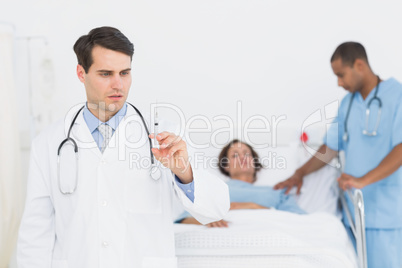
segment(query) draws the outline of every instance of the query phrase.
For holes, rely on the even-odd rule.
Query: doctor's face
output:
[[[363,81],[361,72],[360,72],[358,64],[359,64],[358,60],[357,59],[353,65],[354,66],[351,66],[344,64],[340,58],[339,58],[331,62],[331,66],[335,75],[337,76],[338,82],[338,86],[342,87],[346,90],[352,93],[356,92],[361,90],[363,86]]]
[[[104,119],[106,121],[120,110],[125,102],[126,101],[132,80],[131,73],[131,57],[123,53],[104,48],[99,46],[95,46],[92,51],[93,63],[90,67],[87,74],[81,65],[77,65],[77,74],[81,82],[83,82],[85,86],[88,104],[88,106],[92,113],[100,119]]]

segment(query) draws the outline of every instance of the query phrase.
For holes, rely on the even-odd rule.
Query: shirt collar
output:
[[[369,93],[367,97],[363,101],[363,98],[360,92],[357,93],[359,94],[356,94],[358,98],[358,101],[364,103],[368,103],[374,96],[377,86],[377,84]],[[381,81],[378,85],[378,89],[377,96],[378,96],[380,91],[384,85],[383,81]]]
[[[86,104],[83,112],[83,116],[88,127],[91,133],[92,133],[97,129],[100,124],[103,124],[103,122],[99,120],[96,116],[91,113]],[[111,118],[105,123],[107,124],[113,128],[113,130],[116,130],[120,122],[124,117],[126,115],[127,109],[127,104],[125,103],[121,109]]]

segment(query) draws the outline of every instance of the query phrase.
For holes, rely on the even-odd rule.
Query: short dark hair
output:
[[[231,146],[237,143],[241,143],[247,146],[250,150],[252,155],[254,167],[255,169],[254,178],[255,180],[256,174],[257,172],[262,169],[263,166],[260,162],[258,153],[248,144],[237,139],[234,139],[225,146],[221,151],[219,155],[219,168],[220,172],[227,176],[231,176],[230,175],[225,169],[228,165],[228,152]]]
[[[98,46],[115,51],[121,52],[131,57],[131,61],[134,53],[134,45],[129,40],[126,36],[117,29],[112,27],[104,26],[105,27],[94,28],[86,35],[81,36],[75,43],[73,48],[78,60],[78,64],[82,66],[87,74],[90,67],[93,63],[92,51],[95,46]]]
[[[368,65],[368,60],[367,55],[365,49],[362,44],[355,42],[346,42],[341,44],[336,48],[336,49],[331,58],[331,63],[337,59],[341,59],[343,64],[352,67],[356,60],[357,59],[361,59],[365,61]]]

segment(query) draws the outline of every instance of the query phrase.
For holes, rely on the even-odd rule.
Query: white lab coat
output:
[[[71,195],[64,195],[60,193],[57,177],[57,150],[60,143],[65,137],[72,119],[78,109],[68,114],[66,119],[47,129],[33,141],[27,191],[26,205],[19,233],[17,256],[19,268],[98,268],[105,267],[132,268],[136,267],[151,268],[157,267],[170,268],[176,267],[172,214],[172,200],[175,193],[186,209],[200,222],[206,223],[222,219],[230,208],[227,185],[211,174],[198,169],[193,165],[195,199],[193,204],[176,184],[173,174],[169,169],[161,168],[162,178],[156,181],[150,177],[148,164],[150,160],[149,143],[140,118],[129,105],[126,116],[120,123],[103,155],[99,150],[80,112],[72,131],[72,137],[77,141],[79,149],[79,175],[77,190]],[[71,173],[75,164],[74,154],[64,149],[61,161],[62,174]],[[73,187],[74,178],[73,174],[62,180],[63,191]],[[148,167],[141,168],[141,164]]]

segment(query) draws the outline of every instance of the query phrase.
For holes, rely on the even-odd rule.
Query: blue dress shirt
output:
[[[101,121],[94,115],[90,112],[86,104],[83,112],[83,116],[86,123],[99,149],[100,149],[104,139],[97,127],[102,124],[108,124],[112,129],[113,135],[122,119],[125,117],[127,110],[127,104],[124,104],[122,108],[111,118],[105,123]],[[191,201],[194,202],[194,181],[184,185],[176,175],[175,177],[177,184]]]

